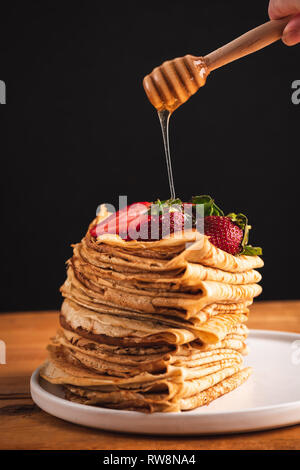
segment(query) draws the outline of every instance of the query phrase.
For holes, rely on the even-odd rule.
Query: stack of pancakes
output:
[[[88,231],[81,243],[73,246],[73,256],[68,262],[67,278],[61,289],[64,300],[61,310],[60,321],[61,327],[49,348],[49,359],[42,367],[40,376],[52,383],[63,384],[67,399],[75,402],[118,409],[166,412],[188,410],[204,405],[234,389],[245,381],[251,373],[251,368],[243,366],[243,357],[247,352],[246,339],[248,330],[245,324],[253,298],[261,293],[261,288],[257,283],[262,277],[255,269],[264,266],[259,256],[233,256],[213,246],[207,237],[191,230],[179,237],[174,234],[168,238],[152,242],[124,241],[119,236],[106,234],[94,239]],[[105,216],[103,212],[90,226],[95,225]]]

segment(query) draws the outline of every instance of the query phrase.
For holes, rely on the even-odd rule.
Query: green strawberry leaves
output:
[[[172,207],[175,210],[179,210],[183,203],[182,202],[179,198],[175,198],[177,199],[170,199],[162,201],[158,199],[152,204],[151,205],[148,211],[149,214],[154,215],[161,215],[167,212],[171,211]]]
[[[202,195],[198,196],[193,196],[191,199],[191,203],[194,204],[199,204],[204,205],[204,217],[213,215],[220,216],[224,216],[224,212],[216,205],[214,201],[210,196],[206,195]]]
[[[251,227],[248,223],[248,219],[244,214],[240,213],[236,214],[234,213],[230,213],[226,216],[228,217],[237,225],[243,230],[243,238],[241,244],[242,248],[243,247],[248,244],[249,235],[249,231]]]
[[[251,256],[262,255],[262,248],[258,247],[253,247],[250,245],[248,245],[249,235],[249,231],[251,227],[248,223],[248,219],[244,214],[240,213],[236,214],[234,213],[230,213],[226,216],[228,217],[237,225],[243,230],[243,238],[241,244],[241,251],[239,254],[247,255]]]
[[[244,246],[242,251],[240,254],[244,255],[253,256],[258,256],[262,255],[262,248],[260,247],[254,247],[250,245],[245,245],[247,246]]]

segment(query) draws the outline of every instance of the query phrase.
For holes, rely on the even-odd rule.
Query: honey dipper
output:
[[[182,104],[188,100],[197,90],[205,84],[208,74],[212,71],[242,57],[261,49],[281,38],[284,29],[291,17],[287,17],[282,19],[269,21],[251,30],[227,44],[203,57],[198,57],[190,55],[164,62],[161,66],[157,67],[148,75],[144,78],[143,85],[149,100],[158,111],[166,110],[171,113]]]

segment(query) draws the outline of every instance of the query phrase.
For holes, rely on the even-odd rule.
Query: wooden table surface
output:
[[[221,449],[300,449],[300,425],[274,430],[242,434],[201,437],[154,437],[105,432],[78,426],[53,417],[40,410],[31,400],[29,389],[29,380],[32,372],[46,357],[45,348],[49,337],[54,335],[58,324],[58,312],[35,312],[0,314],[0,339],[6,343],[7,353],[6,364],[0,365],[0,449],[74,449],[115,450],[135,449],[159,450],[178,449],[182,450]],[[289,301],[285,302],[257,302],[252,306],[248,325],[251,328],[280,330],[300,333],[300,301]]]

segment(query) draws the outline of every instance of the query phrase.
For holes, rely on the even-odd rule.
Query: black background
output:
[[[64,262],[71,254],[70,244],[80,240],[101,201],[117,204],[119,194],[128,196],[129,202],[170,197],[158,119],[142,88],[142,78],[162,61],[187,54],[203,55],[267,20],[267,1],[242,1],[184,1],[106,3],[102,2],[11,2],[1,14],[0,78],[7,84],[7,105],[1,107],[1,223],[2,250],[1,259],[1,311],[58,308],[60,303],[59,287],[65,276]],[[187,200],[194,194],[211,194],[226,212],[241,211],[247,214],[253,227],[250,242],[264,247],[263,294],[260,299],[291,299],[300,297],[296,269],[299,264],[298,216],[299,184],[299,131],[300,107],[291,103],[291,83],[300,78],[299,56],[300,46],[289,48],[279,42],[260,52],[213,72],[204,87],[172,116],[170,135],[177,196]]]

